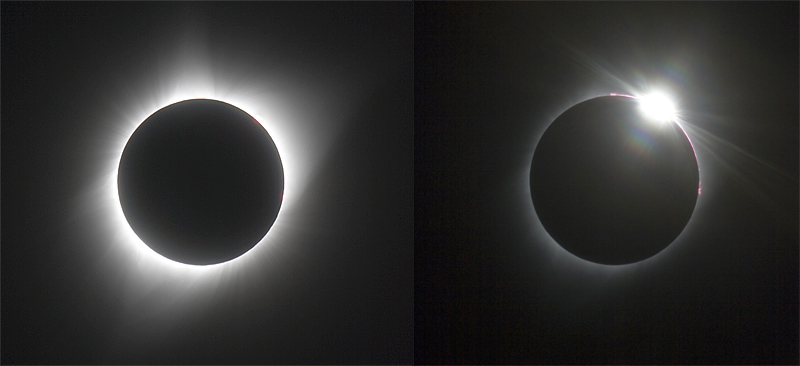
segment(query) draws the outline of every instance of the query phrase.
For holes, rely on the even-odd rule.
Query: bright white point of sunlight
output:
[[[674,120],[676,117],[676,109],[674,104],[669,97],[661,93],[653,93],[638,98],[640,105],[640,109],[644,116],[650,119],[662,122]]]

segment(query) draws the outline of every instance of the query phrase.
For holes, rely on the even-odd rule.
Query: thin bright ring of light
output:
[[[528,204],[528,214],[533,223],[531,236],[546,243],[545,247],[550,254],[552,263],[559,267],[589,273],[595,277],[607,279],[616,274],[629,274],[639,270],[644,266],[649,266],[663,261],[665,257],[669,257],[675,244],[680,241],[687,231],[693,230],[694,221],[694,213],[681,234],[666,248],[657,254],[651,257],[638,262],[619,265],[608,265],[591,262],[580,258],[568,252],[547,234],[535,213],[533,206]],[[670,118],[665,119],[659,119],[660,122],[671,121],[679,127],[689,141],[699,167],[700,161],[697,156],[697,152],[691,139],[682,125],[681,114],[665,93],[660,92],[642,93],[634,91],[634,95],[622,93],[606,93],[594,94],[588,93],[562,106],[559,111],[548,118],[551,123],[558,116],[572,106],[581,102],[595,97],[608,96],[618,96],[631,98],[639,100],[646,100],[651,96],[659,96],[651,100],[669,101],[671,109],[665,108],[669,112]],[[530,158],[522,171],[524,178],[520,179],[520,192],[526,202],[530,203],[530,184],[529,180],[530,166]],[[699,196],[697,205],[702,204]],[[541,138],[542,130],[536,140]],[[698,196],[700,193],[700,187],[698,187]],[[532,146],[535,150],[536,143]]]

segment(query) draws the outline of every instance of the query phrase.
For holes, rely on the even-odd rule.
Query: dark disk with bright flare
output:
[[[119,202],[130,226],[139,238],[156,252],[169,259],[186,264],[205,265],[224,262],[240,256],[255,246],[267,233],[277,217],[282,201],[284,186],[283,166],[276,146],[264,127],[251,116],[237,107],[220,101],[205,99],[194,99],[176,103],[160,109],[145,120],[134,132],[127,143],[121,157],[118,173]]]
[[[692,215],[699,193],[699,175],[697,159],[688,137],[676,122],[654,120],[643,114],[639,99],[622,96],[605,96],[587,100],[572,107],[559,116],[545,131],[534,152],[530,176],[531,194],[536,214],[549,235],[566,250],[580,258],[600,264],[617,265],[637,262],[656,255],[672,243],[683,230]]]

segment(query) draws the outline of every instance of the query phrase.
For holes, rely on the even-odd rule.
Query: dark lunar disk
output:
[[[538,217],[549,235],[566,250],[583,259],[597,263],[615,265],[637,262],[651,257],[666,248],[682,231],[692,215],[698,195],[699,177],[697,160],[687,136],[675,122],[658,122],[641,117],[637,99],[621,96],[605,96],[591,99],[578,104],[564,112],[548,127],[537,146],[532,161],[530,181],[533,204]]]
[[[127,221],[140,239],[156,252],[172,260],[188,264],[203,265],[225,262],[241,255],[256,245],[266,234],[276,219],[282,200],[284,184],[283,168],[276,146],[262,125],[245,112],[232,105],[214,100],[196,99],[179,102],[160,109],[145,120],[130,137],[121,157],[118,174],[118,183],[120,202]]]

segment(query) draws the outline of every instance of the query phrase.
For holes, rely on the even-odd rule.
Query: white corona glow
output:
[[[271,49],[279,39],[266,35],[256,38],[265,40],[263,45],[247,46],[247,42],[225,42],[222,35],[208,35],[208,25],[189,20],[184,25],[178,24],[175,32],[168,32],[160,39],[130,45],[141,59],[98,71],[94,80],[86,89],[88,98],[73,117],[61,122],[81,126],[81,145],[76,147],[74,172],[83,183],[70,199],[71,210],[64,222],[64,228],[71,236],[67,250],[84,264],[85,283],[104,295],[116,333],[115,347],[130,347],[134,341],[140,349],[148,349],[162,341],[170,341],[181,326],[196,322],[226,299],[272,298],[270,292],[284,289],[300,271],[308,270],[295,265],[313,245],[309,240],[320,240],[318,218],[307,213],[317,205],[316,199],[330,191],[318,176],[336,155],[342,136],[381,84],[380,70],[373,68],[351,69],[347,72],[328,72],[343,68],[319,57],[291,57],[280,49]],[[284,173],[284,193],[279,213],[266,235],[243,255],[223,263],[208,265],[191,265],[173,261],[153,251],[131,229],[120,206],[117,179],[121,155],[132,134],[150,115],[167,106],[189,99],[210,99],[230,104],[249,114],[264,127],[278,150]],[[273,304],[263,303],[260,308],[269,312]]]
[[[91,162],[96,178],[76,199],[78,208],[75,213],[92,237],[83,244],[87,253],[98,253],[95,271],[109,280],[109,291],[121,298],[125,309],[123,323],[136,323],[146,304],[150,315],[164,316],[185,313],[187,309],[200,309],[199,303],[223,291],[232,291],[228,284],[268,280],[267,274],[282,268],[279,254],[285,254],[288,243],[295,237],[302,220],[298,207],[316,169],[325,159],[327,150],[335,140],[354,103],[338,97],[327,84],[304,83],[303,75],[265,73],[259,64],[247,65],[222,62],[212,63],[214,57],[204,50],[202,42],[187,41],[171,56],[166,56],[161,62],[120,78],[98,101],[102,108],[97,109],[92,152],[96,158]],[[280,156],[284,172],[284,192],[280,210],[268,233],[249,251],[227,262],[209,265],[191,265],[173,261],[153,251],[134,233],[123,214],[118,195],[117,175],[121,155],[131,135],[150,115],[169,105],[189,99],[212,99],[230,104],[248,113],[264,127],[275,144]],[[153,294],[159,294],[158,301],[151,301]]]
[[[116,164],[116,168],[110,176],[109,193],[113,200],[114,214],[119,231],[124,233],[126,239],[135,249],[139,257],[143,256],[148,257],[155,263],[159,263],[163,266],[174,267],[179,270],[198,271],[207,271],[213,267],[221,266],[228,263],[237,262],[244,258],[268,236],[272,228],[266,234],[254,247],[237,257],[225,262],[206,265],[194,265],[174,261],[163,256],[154,251],[141,240],[133,231],[123,213],[119,199],[117,179],[118,168],[122,153],[127,143],[127,139],[120,147]],[[288,147],[284,140],[280,144],[273,133],[269,133],[267,125],[260,120],[265,120],[262,113],[258,115],[262,118],[257,118],[245,108],[229,101],[219,100],[243,110],[257,120],[267,131],[275,143],[284,168],[284,196],[282,204],[275,221],[276,224],[281,218],[281,213],[287,202],[287,196],[286,191],[292,191],[288,189],[294,181],[285,177],[294,175],[287,174],[287,171],[292,172],[291,165],[288,169],[282,151],[286,151]],[[165,105],[156,109],[141,120],[140,124],[130,123],[131,126],[135,125],[130,135],[152,114],[165,107],[181,101],[193,99],[203,99],[218,100],[214,98],[204,96],[200,93],[187,93],[193,97],[184,99],[176,95],[173,102],[167,100]],[[289,194],[289,199],[295,198]]]
[[[663,93],[655,92],[637,98],[639,102],[641,112],[646,118],[661,122],[672,121],[676,118],[676,109],[675,105],[670,98]]]

